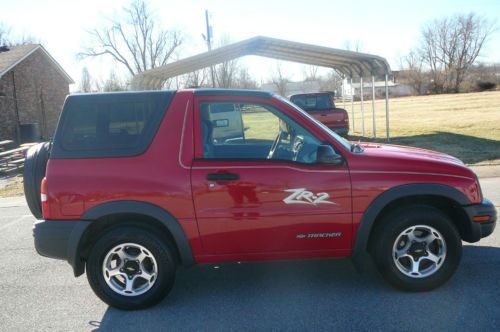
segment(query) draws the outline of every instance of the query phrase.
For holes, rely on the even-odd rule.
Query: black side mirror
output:
[[[317,151],[317,163],[320,164],[340,165],[344,163],[344,159],[343,159],[342,155],[336,153],[334,149],[329,145],[319,145]]]

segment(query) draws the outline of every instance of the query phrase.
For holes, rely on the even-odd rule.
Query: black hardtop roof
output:
[[[194,90],[194,95],[201,96],[234,96],[249,97],[270,98],[274,95],[272,92],[260,90],[235,89],[209,88],[198,88]]]
[[[160,95],[171,96],[177,92],[177,90],[147,90],[145,91],[129,91],[109,92],[87,93],[80,93],[70,94],[67,98],[74,99],[78,99],[97,98],[95,99],[114,97],[124,97],[131,96],[129,97],[146,96],[156,96]],[[193,89],[186,89],[193,91],[193,94],[197,96],[236,96],[247,97],[270,98],[274,95],[272,92],[259,90],[233,89],[211,88],[195,88]]]
[[[176,90],[152,90],[150,91],[128,91],[108,92],[86,93],[76,93],[68,95],[68,98],[73,99],[101,98],[108,97],[112,96],[117,97],[136,96],[145,95],[153,96],[154,95],[158,96],[160,95],[171,96],[175,94]]]

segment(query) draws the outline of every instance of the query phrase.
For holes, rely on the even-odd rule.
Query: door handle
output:
[[[240,179],[240,175],[235,173],[209,173],[208,175],[207,173],[206,179],[210,181],[227,181],[238,180]]]

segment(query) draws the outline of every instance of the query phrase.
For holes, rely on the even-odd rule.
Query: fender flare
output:
[[[188,238],[179,222],[168,212],[164,209],[156,205],[149,203],[137,201],[114,201],[98,205],[88,210],[81,217],[81,221],[87,221],[87,227],[82,231],[78,241],[71,241],[69,244],[68,253],[70,253],[70,259],[76,276],[83,273],[83,264],[79,258],[82,239],[84,238],[86,229],[96,220],[103,217],[114,214],[141,214],[156,219],[171,233],[179,252],[181,262],[183,266],[189,266],[194,265],[195,261]]]
[[[440,196],[450,199],[463,206],[472,204],[468,198],[461,192],[453,187],[440,184],[429,184],[423,183],[421,184],[410,184],[394,187],[378,195],[370,204],[363,214],[357,231],[355,235],[355,239],[352,257],[356,266],[364,264],[362,262],[367,255],[367,248],[370,235],[374,224],[377,217],[383,209],[390,203],[398,199],[411,196]]]

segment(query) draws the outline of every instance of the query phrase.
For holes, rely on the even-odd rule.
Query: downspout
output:
[[[13,91],[14,104],[16,116],[16,131],[17,141],[20,146],[21,143],[20,124],[20,119],[18,107],[17,98],[17,94],[15,81],[15,77],[14,68],[11,73],[12,73],[12,77]]]

